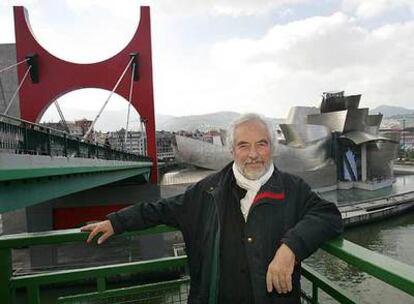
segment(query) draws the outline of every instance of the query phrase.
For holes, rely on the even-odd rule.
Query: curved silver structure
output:
[[[326,139],[330,139],[330,130],[325,126],[302,124],[280,124],[279,126],[283,133],[285,140],[286,145],[293,147],[303,147],[309,144],[314,143],[320,140]]]
[[[329,112],[330,113],[312,114],[307,116],[307,122],[308,124],[319,125],[323,125],[329,128],[331,132],[338,132],[342,133],[344,131],[348,112],[347,110],[343,110],[345,111]]]
[[[345,96],[341,95],[343,96],[333,96],[328,98],[324,98],[321,103],[320,108],[321,113],[340,111],[350,109],[358,109],[361,96],[362,95],[355,95]]]
[[[315,114],[319,115],[320,114],[320,110],[316,107],[295,106],[295,107],[290,108],[286,121],[287,124],[307,124],[307,119],[308,115]]]
[[[231,154],[227,146],[217,145],[188,137],[176,135],[176,157],[179,161],[203,168],[214,170],[219,170],[232,160]]]
[[[334,186],[339,182],[371,183],[377,180],[390,180],[393,176],[392,161],[396,158],[399,139],[394,133],[388,134],[380,134],[379,128],[383,115],[369,115],[368,108],[358,108],[361,95],[345,96],[343,91],[337,93],[324,93],[320,109],[313,107],[294,107],[289,112],[287,123],[279,125],[284,137],[284,142],[276,145],[273,158],[274,162],[279,169],[302,177],[314,188]],[[232,159],[228,147],[221,145],[216,145],[191,138],[176,135],[177,151],[177,158],[184,162],[208,169],[219,170]]]
[[[351,140],[354,144],[359,145],[363,143],[365,143],[375,141],[392,141],[394,140],[387,137],[377,135],[359,131],[353,131],[342,135],[341,138],[345,138]]]

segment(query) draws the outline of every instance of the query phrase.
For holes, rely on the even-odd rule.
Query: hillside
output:
[[[214,129],[227,129],[231,122],[239,116],[240,114],[236,112],[217,112],[208,114],[174,117],[170,117],[168,120],[163,117],[157,116],[157,130],[175,131],[184,130],[189,131],[193,131],[196,129],[203,131]],[[271,118],[267,118],[272,125],[275,125],[284,122],[284,119]]]
[[[407,115],[414,114],[414,110],[405,108],[403,107],[393,106],[385,105],[381,105],[377,107],[371,110],[370,109],[370,114],[382,113],[384,116],[385,117],[391,117],[399,115]]]

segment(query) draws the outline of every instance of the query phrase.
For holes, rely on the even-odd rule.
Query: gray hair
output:
[[[232,122],[229,127],[227,133],[227,146],[229,147],[230,151],[233,149],[234,141],[234,135],[235,129],[244,123],[253,121],[258,122],[264,125],[269,135],[270,143],[273,152],[276,142],[275,135],[270,124],[268,122],[264,117],[258,114],[254,113],[247,113],[241,115]]]

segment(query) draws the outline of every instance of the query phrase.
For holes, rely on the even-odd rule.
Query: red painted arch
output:
[[[145,122],[147,137],[147,151],[153,162],[151,181],[156,183],[158,177],[155,132],[155,122],[153,92],[152,59],[151,46],[150,7],[141,7],[140,21],[134,36],[125,48],[113,57],[100,62],[89,64],[82,64],[72,63],[55,57],[42,47],[36,40],[30,28],[27,10],[21,6],[15,6],[14,15],[16,42],[16,51],[17,63],[25,59],[27,55],[38,54],[38,67],[39,83],[32,83],[28,77],[19,90],[21,118],[36,123],[50,103],[65,93],[82,88],[99,88],[111,91],[130,59],[130,53],[139,53],[139,80],[134,83],[132,104]],[[115,92],[128,100],[130,78],[127,73]],[[27,69],[27,65],[18,65],[18,78],[20,83]]]

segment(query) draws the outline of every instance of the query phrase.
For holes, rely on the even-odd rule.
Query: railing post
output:
[[[35,285],[28,285],[27,288],[27,295],[28,303],[31,304],[40,304],[40,297],[39,290],[39,286]]]
[[[65,132],[64,134],[64,147],[63,156],[67,157],[67,136]]]
[[[13,293],[11,289],[12,266],[11,252],[11,248],[0,248],[0,298],[2,303],[13,303]]]
[[[314,304],[318,304],[318,287],[316,283],[314,282],[312,282],[312,303]]]
[[[26,125],[24,125],[24,150],[25,148],[24,152],[27,153],[28,153],[29,148],[28,143],[29,145],[28,140],[28,129]]]
[[[100,292],[104,292],[106,289],[106,278],[104,277],[98,277],[97,280],[97,291]]]
[[[48,129],[46,130],[47,134],[47,155],[50,155],[51,157],[51,137],[50,130]]]
[[[77,145],[78,150],[77,153],[77,157],[81,157],[80,153],[81,151],[81,142],[79,138],[78,137],[78,142],[77,140],[78,146]]]

